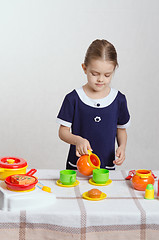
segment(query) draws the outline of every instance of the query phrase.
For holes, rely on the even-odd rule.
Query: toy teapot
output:
[[[80,173],[86,176],[92,175],[94,169],[100,168],[100,160],[97,155],[96,155],[89,150],[88,151],[88,155],[83,155],[78,159],[77,164],[77,168]]]
[[[134,170],[130,171],[128,176],[124,179],[129,180],[132,178],[132,184],[135,189],[141,191],[145,191],[146,188],[148,184],[152,184],[153,185],[155,181],[154,182],[154,178],[156,178],[156,177],[152,172],[151,170],[140,169],[138,170]]]

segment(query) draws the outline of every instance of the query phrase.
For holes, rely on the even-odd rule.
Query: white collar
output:
[[[101,108],[106,107],[112,103],[115,99],[118,93],[118,90],[111,88],[110,93],[105,98],[99,99],[92,99],[87,96],[82,87],[81,87],[77,89],[75,89],[78,95],[82,102],[86,103],[85,104],[95,108]]]

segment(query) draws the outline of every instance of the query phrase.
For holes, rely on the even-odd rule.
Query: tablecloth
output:
[[[42,184],[51,187],[52,191],[56,196],[56,201],[52,206],[34,210],[6,211],[0,210],[0,235],[1,239],[6,240],[10,239],[15,240],[55,240],[59,239],[63,240],[67,239],[68,240],[74,239],[79,240],[107,240],[105,239],[114,240],[120,239],[121,240],[129,239],[138,240],[159,239],[159,201],[157,198],[157,191],[158,185],[156,180],[154,185],[155,193],[155,200],[148,200],[144,199],[145,192],[134,190],[129,180],[124,179],[128,175],[128,171],[122,170],[114,171],[110,171],[111,184],[107,186],[99,186],[97,187],[89,184],[88,179],[91,177],[85,177],[77,173],[77,178],[80,183],[77,187],[67,188],[57,186],[56,182],[59,178],[59,174],[60,170],[46,169],[39,169],[35,175]],[[82,198],[81,194],[93,188],[97,188],[107,194],[107,198],[100,201],[89,201]],[[153,171],[154,174],[159,175],[159,171]]]

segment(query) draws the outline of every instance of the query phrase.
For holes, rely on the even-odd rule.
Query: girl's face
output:
[[[112,62],[103,60],[101,59],[94,59],[93,58],[87,67],[83,64],[82,63],[82,67],[84,71],[87,76],[88,84],[90,88],[94,91],[99,92],[105,91],[109,87],[113,73],[115,68]]]

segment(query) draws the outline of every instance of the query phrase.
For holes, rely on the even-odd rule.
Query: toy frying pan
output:
[[[38,182],[38,179],[32,175],[35,173],[36,173],[37,170],[35,169],[31,169],[28,173],[24,174],[19,174],[17,175],[24,176],[30,176],[34,178],[36,180],[33,183],[29,184],[20,185],[15,183],[12,183],[11,180],[11,176],[8,176],[5,180],[6,185],[7,183],[7,187],[9,190],[16,191],[29,191],[34,190],[35,186]],[[13,174],[12,176],[14,176]]]

